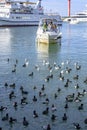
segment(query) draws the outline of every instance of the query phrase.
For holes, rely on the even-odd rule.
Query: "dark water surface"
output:
[[[0,109],[0,126],[4,130],[42,130],[44,125],[50,124],[52,130],[75,130],[73,123],[79,123],[81,127],[81,130],[87,130],[87,125],[83,122],[87,117],[87,94],[83,94],[83,89],[87,90],[87,84],[83,82],[87,77],[87,23],[82,23],[74,25],[70,25],[64,22],[62,28],[62,33],[61,46],[57,44],[52,44],[49,46],[45,44],[38,44],[35,42],[37,27],[18,27],[4,28],[0,28],[0,105],[5,107],[8,109],[1,111]],[[2,117],[6,115],[7,112],[10,117],[16,118],[18,120],[12,124],[7,121],[2,121]],[[75,95],[72,102],[68,102],[69,109],[65,109],[64,107],[66,103],[66,96],[74,93]],[[23,119],[24,115],[29,123],[28,127],[23,126]],[[80,95],[80,102],[75,102],[75,98],[77,97],[79,91],[83,95]],[[21,98],[26,97],[27,104],[21,105]],[[43,115],[42,112],[47,108],[45,107],[49,107],[49,111],[48,115]],[[22,94],[20,89],[21,85],[25,89],[23,90],[28,92],[28,94]],[[45,80],[46,76],[53,74],[53,78],[51,77],[47,83]],[[38,118],[33,118],[33,112],[35,109],[38,114]],[[11,99],[9,99],[9,94],[14,90],[14,97]],[[51,121],[51,117],[54,113],[57,117],[55,121]],[[56,105],[57,110],[54,112],[52,112],[52,104]],[[63,121],[62,118],[65,112],[67,116],[67,121]],[[43,104],[46,98],[49,98],[49,104]],[[65,85],[68,78],[71,81],[66,88]],[[39,91],[47,95],[45,96],[39,97]],[[83,103],[83,110],[78,110],[78,107]],[[81,68],[77,70],[74,64],[78,64]],[[61,71],[64,80],[61,80],[59,76]],[[35,103],[32,99],[35,94],[37,100]],[[16,101],[18,105],[16,110],[13,105]],[[41,90],[43,84],[46,86],[44,91]],[[15,88],[9,86],[15,82]],[[67,74],[67,68],[72,70]],[[73,78],[78,74],[78,80]],[[57,94],[57,99],[54,98],[55,93]],[[27,67],[22,66],[27,62]],[[28,75],[33,72],[33,77]],[[16,72],[12,72],[16,66]],[[62,89],[59,93],[58,90],[57,92],[58,88]],[[79,87],[77,88],[74,87],[78,84]],[[6,88],[5,83],[9,84]],[[16,59],[18,61],[16,64]],[[57,67],[60,66],[60,68]],[[9,57],[9,62],[8,60]]]

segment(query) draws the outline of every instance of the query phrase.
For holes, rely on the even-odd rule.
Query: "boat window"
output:
[[[13,15],[12,18],[13,19],[14,19]]]
[[[87,15],[83,13],[79,13],[81,14],[76,14],[79,15]]]
[[[20,17],[16,17],[16,19],[20,19]]]
[[[4,7],[6,6],[2,5],[0,7]]]

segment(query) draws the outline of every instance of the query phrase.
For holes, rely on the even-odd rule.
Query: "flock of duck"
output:
[[[16,77],[16,81],[15,82],[11,82],[12,79],[7,78],[7,80],[1,85],[4,87],[0,87],[0,88],[3,93],[3,97],[2,98],[2,93],[0,92],[0,123],[0,130],[8,129],[10,128],[13,129],[26,129],[30,128],[33,130],[39,129],[52,130],[62,130],[66,129],[68,130],[81,129],[86,130],[87,126],[86,103],[87,92],[86,88],[87,84],[87,77],[81,75],[82,67],[78,62],[74,63],[73,62],[68,60],[59,64],[55,63],[57,62],[51,63],[47,62],[49,61],[43,60],[41,64],[42,65],[30,65],[29,60],[28,62],[27,58],[21,66],[18,59],[15,60],[13,65],[11,64],[12,60],[8,58],[7,61],[7,65],[11,67],[10,71],[8,75],[12,74],[12,77]],[[22,71],[26,70],[26,76],[29,81],[25,80],[25,75],[22,80],[21,78],[20,80],[21,76],[19,77],[19,81],[17,75],[21,75],[20,74],[19,68]],[[27,82],[31,83],[26,88],[26,82]],[[25,85],[21,83],[23,79],[25,84]],[[19,85],[17,82],[20,81]],[[71,128],[66,127],[67,125]]]

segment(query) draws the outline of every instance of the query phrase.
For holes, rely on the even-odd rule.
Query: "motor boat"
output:
[[[51,17],[42,18],[39,23],[39,24],[36,35],[36,41],[40,43],[48,43],[46,44],[53,43],[58,43],[58,42],[62,40],[60,40],[62,36],[61,30],[61,26],[58,25],[58,23],[57,18],[51,16]]]
[[[76,23],[80,22],[78,23],[83,22],[87,22],[87,10],[83,10],[85,11],[82,11],[70,16],[71,17],[63,18],[65,19],[62,21],[72,23]]]

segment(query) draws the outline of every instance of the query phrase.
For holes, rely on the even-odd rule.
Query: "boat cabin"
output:
[[[59,27],[58,25],[58,21],[56,19],[52,18],[44,18],[40,21],[39,26],[43,27],[43,30],[46,31],[57,31]]]

